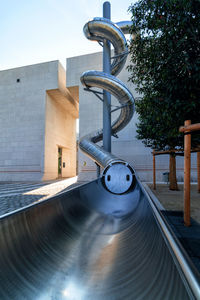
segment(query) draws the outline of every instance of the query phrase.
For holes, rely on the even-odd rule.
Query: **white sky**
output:
[[[10,68],[59,59],[64,66],[66,58],[94,52],[101,51],[101,47],[97,43],[89,41],[84,37],[82,29],[85,23],[94,17],[102,17],[102,4],[106,1],[102,0],[0,0],[0,70],[4,70]],[[110,0],[111,6],[111,17],[112,21],[116,22],[124,20],[130,20],[131,16],[127,13],[128,7],[136,0]]]

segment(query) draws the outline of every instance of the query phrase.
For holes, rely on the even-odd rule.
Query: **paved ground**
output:
[[[183,211],[183,184],[179,184],[179,191],[170,191],[167,184],[157,184],[156,190],[153,190],[153,187],[150,183],[149,186],[160,202],[166,210],[177,211]],[[192,184],[191,187],[191,217],[200,224],[200,193],[197,192],[197,185]]]
[[[9,183],[0,182],[0,215],[2,215],[20,208],[42,200],[43,200],[60,192],[68,189],[73,186],[80,185],[82,182],[77,183],[77,177],[73,177],[68,179],[42,182],[35,182],[25,183],[21,182]]]

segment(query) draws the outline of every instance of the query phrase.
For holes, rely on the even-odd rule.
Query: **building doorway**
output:
[[[58,178],[61,178],[62,176],[62,148],[60,147],[58,147]]]

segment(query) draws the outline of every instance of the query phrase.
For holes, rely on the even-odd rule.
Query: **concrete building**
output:
[[[76,119],[79,119],[79,136],[81,137],[97,129],[102,128],[102,102],[92,93],[85,91],[80,82],[80,77],[83,72],[89,70],[102,70],[102,53],[99,52],[67,59],[67,70],[65,71],[58,61],[49,62],[2,71],[0,71],[0,181],[35,181],[55,179],[59,177],[71,177],[76,175]],[[152,158],[151,149],[145,147],[143,143],[136,138],[136,124],[138,120],[136,112],[133,118],[126,128],[119,132],[118,139],[112,137],[112,152],[117,156],[129,162],[135,169],[141,180],[146,181],[152,181]],[[96,165],[78,149],[78,164],[79,180],[91,180],[96,178]],[[163,173],[169,170],[169,156],[156,156],[157,180],[163,181]],[[127,59],[127,64],[118,76],[128,87],[134,96],[138,96],[132,83],[128,82],[128,73],[126,66],[130,63]],[[177,173],[178,181],[183,181],[183,157],[177,157]],[[196,154],[192,154],[192,181],[196,181]],[[115,99],[112,99],[112,105],[118,105]],[[119,111],[112,115],[113,121],[116,117]]]
[[[74,86],[71,90],[66,88],[66,73],[58,61],[49,62],[2,71],[0,73],[0,181],[37,181],[54,179],[60,177],[68,177],[75,176],[76,172],[76,120],[78,117],[78,88]]]
[[[82,73],[88,70],[95,70],[102,71],[102,53],[97,53],[84,55],[67,59],[67,87],[79,86],[79,129],[80,127],[79,135],[81,137],[97,129],[102,128],[102,103],[93,93],[85,91],[81,85],[80,81],[80,77]],[[144,146],[142,142],[136,138],[136,124],[138,120],[137,114],[135,113],[133,118],[126,128],[119,132],[118,139],[112,137],[112,152],[119,157],[129,162],[135,169],[141,180],[149,182],[152,182],[152,169],[153,167],[151,149]],[[79,150],[79,160],[78,158],[79,176],[79,180],[91,180],[96,178],[96,165]],[[157,181],[163,181],[163,173],[169,171],[169,155],[156,156]],[[127,86],[135,97],[139,97],[138,96],[132,83],[127,81],[129,75],[126,67],[130,63],[128,58],[126,65],[118,76]],[[183,181],[184,172],[183,171],[184,166],[182,157],[177,157],[177,177],[178,181]],[[196,164],[196,154],[192,154],[192,172],[191,177],[192,181],[195,181],[197,177]],[[112,119],[113,121],[116,117],[117,112],[112,115]],[[113,98],[111,103],[114,105],[118,105]]]

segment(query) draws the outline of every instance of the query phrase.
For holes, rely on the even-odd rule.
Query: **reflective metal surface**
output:
[[[119,21],[121,22],[117,22],[116,25],[121,29],[124,34],[128,34],[130,33],[130,29],[133,23],[132,21]]]
[[[113,122],[112,127],[112,134],[116,134],[117,132],[121,130],[128,124],[132,117],[134,112],[134,100],[132,95],[126,87],[120,80],[115,77],[101,72],[95,71],[88,71],[83,73],[81,77],[81,81],[83,85],[93,87],[97,87],[108,90],[112,95],[116,97],[121,105],[126,105],[121,108],[120,114],[117,119]],[[102,140],[103,131],[102,129],[94,132],[82,138],[79,143],[79,147],[83,152],[94,160],[97,161],[100,166],[104,168],[110,163],[115,160],[119,161],[115,156],[108,152],[103,150],[102,148],[94,144]]]
[[[0,299],[16,300],[14,299],[43,300],[57,299],[84,300],[89,299],[94,300],[153,299],[196,299],[191,291],[179,264],[162,233],[146,196],[137,182],[134,191],[120,196],[109,193],[102,186],[100,180],[82,186],[43,202],[0,219]]]
[[[115,24],[111,21],[105,18],[95,18],[87,23],[86,23],[83,29],[85,35],[88,39],[100,42],[103,42],[104,39],[109,40],[112,44],[114,48],[114,54],[115,58],[112,63],[111,66],[111,74],[117,76],[115,75],[119,74],[123,67],[126,61],[126,58],[128,54],[128,48],[126,44],[126,40],[124,35],[120,28]]]
[[[114,46],[114,57],[113,62],[111,65],[111,75],[106,73],[91,70],[82,74],[81,79],[81,83],[87,88],[96,87],[112,94],[119,102],[121,106],[121,111],[119,117],[112,123],[111,128],[112,134],[114,135],[125,127],[130,121],[134,112],[134,99],[131,93],[122,81],[113,76],[118,74],[122,69],[126,61],[128,50],[125,37],[123,31],[127,34],[127,29],[131,22],[122,22],[118,26],[106,18],[94,18],[93,20],[87,23],[84,27],[84,31],[85,35],[88,39],[100,42],[107,40]],[[121,194],[128,191],[134,182],[134,172],[131,166],[116,157],[109,152],[95,144],[103,139],[103,129],[91,133],[81,139],[79,143],[79,146],[82,151],[104,169],[103,174],[103,181],[107,189],[113,193]],[[117,170],[122,170],[121,176],[115,172]],[[106,128],[104,128],[104,135],[106,131]],[[116,164],[120,165],[117,168]],[[118,27],[121,26],[122,30]],[[110,128],[108,123],[108,128]]]

